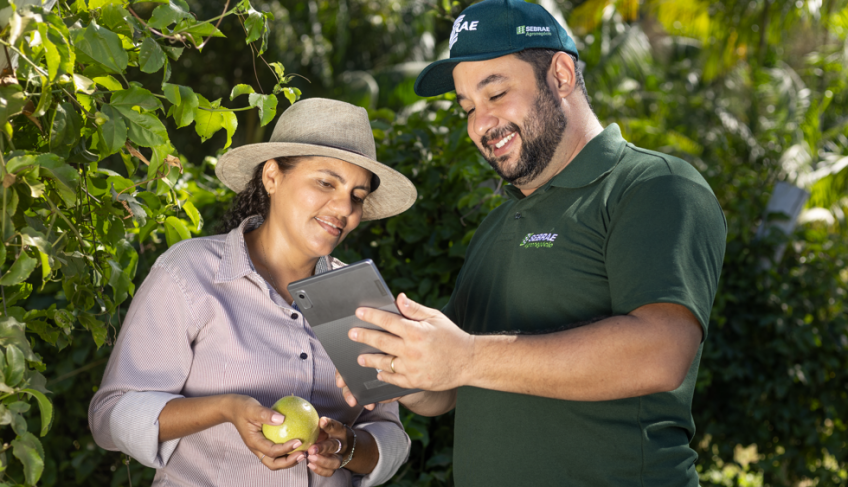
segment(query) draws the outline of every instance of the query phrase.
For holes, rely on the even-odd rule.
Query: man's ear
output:
[[[565,52],[560,51],[553,56],[548,76],[549,83],[561,99],[566,98],[573,92],[576,87],[576,67],[573,58]]]

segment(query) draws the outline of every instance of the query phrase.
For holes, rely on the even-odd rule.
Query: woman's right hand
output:
[[[299,440],[294,440],[281,444],[275,444],[266,438],[262,432],[262,424],[279,425],[283,423],[285,419],[283,415],[269,408],[264,407],[254,398],[241,395],[233,395],[227,409],[227,420],[234,425],[246,446],[260,459],[261,463],[271,470],[277,470],[286,469],[294,466],[306,459],[307,455],[306,451],[291,452],[303,443]]]

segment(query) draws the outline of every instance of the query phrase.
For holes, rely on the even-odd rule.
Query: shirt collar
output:
[[[626,143],[617,124],[611,124],[591,140],[575,157],[568,165],[540,189],[546,190],[551,186],[572,189],[583,187],[593,183],[611,171],[618,162]],[[516,199],[524,199],[523,193],[512,184],[504,188],[508,194]]]
[[[240,225],[227,234],[221,263],[215,277],[215,283],[227,282],[250,275],[255,272],[249,256],[245,240],[244,234],[257,228],[265,221],[259,214],[244,219]],[[314,276],[332,270],[332,263],[329,255],[319,258],[314,271]]]

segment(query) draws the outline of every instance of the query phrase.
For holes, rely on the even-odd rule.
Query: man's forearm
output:
[[[683,306],[668,304],[655,304],[646,312],[641,308],[626,316],[616,316],[585,326],[545,335],[475,336],[471,361],[462,378],[463,384],[488,389],[577,401],[594,401],[620,399],[676,389],[682,382],[697,351],[701,336],[700,326]]]
[[[451,390],[434,392],[430,391],[425,391],[411,394],[401,398],[399,402],[408,409],[419,415],[431,417],[443,414],[453,409],[456,403],[456,388]]]

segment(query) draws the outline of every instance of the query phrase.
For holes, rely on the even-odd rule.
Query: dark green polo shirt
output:
[[[563,329],[596,317],[626,314],[649,303],[678,303],[692,310],[706,332],[725,250],[726,225],[722,211],[708,184],[691,165],[680,159],[632,146],[623,139],[617,125],[610,125],[587,145],[568,166],[544,186],[526,198],[515,187],[506,187],[511,198],[489,214],[475,233],[450,302],[443,311],[461,327],[474,334],[517,331],[538,332]],[[696,454],[688,445],[696,431],[690,411],[701,352],[700,348],[683,385],[675,391],[619,400],[598,402],[567,401],[468,387],[459,388],[455,419],[454,474],[458,486],[675,486],[697,486]]]

